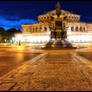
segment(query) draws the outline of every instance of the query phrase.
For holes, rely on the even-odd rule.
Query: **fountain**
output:
[[[62,13],[60,8],[61,8],[59,1],[56,6],[56,13],[57,17],[54,22],[54,26],[51,31],[51,38],[47,44],[46,44],[45,48],[75,48],[71,46],[73,45],[67,40],[67,30],[65,25],[66,21],[66,16],[64,16],[60,17],[61,13]]]

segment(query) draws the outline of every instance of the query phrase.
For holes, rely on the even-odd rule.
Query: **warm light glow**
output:
[[[91,37],[87,35],[71,35],[73,36],[68,36],[67,39],[71,42],[90,42],[91,41]]]
[[[26,40],[29,42],[38,42],[38,43],[42,42],[46,42],[50,40],[50,37],[48,36],[29,36],[25,38],[27,39]]]
[[[50,39],[53,41],[56,39],[54,38]]]
[[[18,46],[16,49],[19,51],[21,51],[25,49],[24,46]]]
[[[15,38],[17,41],[21,40],[19,41],[24,41],[24,36],[23,38],[22,34],[17,34]]]
[[[51,33],[51,32],[49,27],[46,33],[50,35]]]
[[[70,35],[71,33],[71,27],[68,27],[67,30],[67,35]]]

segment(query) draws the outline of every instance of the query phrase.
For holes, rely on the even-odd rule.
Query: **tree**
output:
[[[5,31],[3,27],[0,27],[0,33]]]
[[[18,33],[22,33],[20,29],[18,30],[14,29],[16,28],[11,28],[6,31],[5,31],[3,27],[0,27],[0,42],[3,42],[1,43],[6,42],[10,43],[12,39],[12,37],[15,37],[15,34]]]
[[[22,32],[19,28],[17,32],[18,33],[22,33]]]
[[[5,36],[5,31],[3,27],[0,27],[0,42],[4,42]]]
[[[17,34],[17,30],[14,28],[10,28],[12,29],[8,29],[6,32],[7,40],[7,42],[11,42],[12,37],[16,36],[15,35],[16,32]]]

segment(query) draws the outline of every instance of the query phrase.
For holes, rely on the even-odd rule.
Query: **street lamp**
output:
[[[20,47],[21,44],[21,40],[22,42],[23,38],[22,34],[16,34],[16,38]]]

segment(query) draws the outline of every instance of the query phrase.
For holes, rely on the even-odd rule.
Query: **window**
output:
[[[46,17],[43,18],[46,19]]]
[[[85,27],[83,29],[85,32]]]
[[[48,28],[44,27],[44,31],[47,31],[47,29]]]
[[[82,27],[80,27],[80,31],[82,31]]]
[[[49,19],[49,17],[46,18]]]
[[[36,26],[35,28],[35,32],[37,32]]]
[[[76,31],[78,31],[78,27],[76,27]]]
[[[40,27],[40,30],[42,30],[42,27]]]
[[[51,16],[51,20],[54,20],[54,17]]]
[[[71,27],[71,31],[74,31],[74,27]]]
[[[65,16],[64,19],[65,21],[67,18],[67,16]]]

